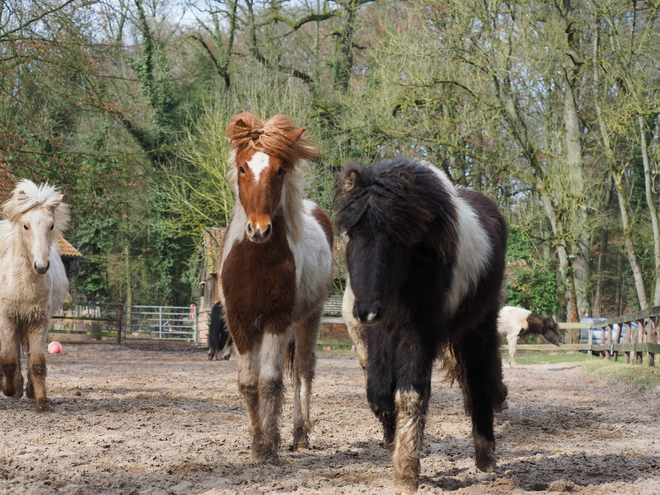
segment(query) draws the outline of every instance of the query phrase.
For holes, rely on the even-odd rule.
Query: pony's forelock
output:
[[[283,115],[275,115],[265,122],[255,115],[249,112],[243,112],[232,117],[232,121],[228,126],[226,132],[231,144],[232,149],[239,153],[250,147],[276,157],[294,166],[300,162],[320,158],[316,145],[310,140],[301,137],[305,129],[296,126],[290,117]]]
[[[35,208],[48,208],[53,212],[54,220],[54,229],[58,234],[63,232],[67,228],[69,220],[69,205],[63,202],[63,195],[58,188],[47,183],[38,185],[27,179],[21,179],[14,189],[10,198],[2,206],[2,211],[9,221],[9,222],[14,223],[18,221],[22,215]]]
[[[337,199],[337,226],[339,231],[350,231],[366,214],[381,229],[403,244],[417,244],[425,238],[438,253],[447,254],[454,249],[458,234],[453,190],[446,190],[445,185],[437,179],[437,173],[421,162],[409,159],[399,159],[379,163],[369,170],[352,164],[339,174],[335,187],[335,195]],[[439,222],[438,214],[442,212],[442,217]]]

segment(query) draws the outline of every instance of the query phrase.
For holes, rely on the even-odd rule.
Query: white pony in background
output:
[[[44,411],[50,409],[45,386],[46,370],[45,341],[47,332],[51,325],[53,313],[60,309],[68,294],[69,284],[56,242],[69,221],[69,209],[58,189],[47,184],[37,185],[23,178],[17,185],[10,199],[1,206],[5,219],[0,220],[0,364],[2,371],[2,391],[7,397],[20,398],[23,394],[23,379],[20,360],[21,348],[25,348],[28,358],[26,394],[28,398],[34,398],[37,411]]]

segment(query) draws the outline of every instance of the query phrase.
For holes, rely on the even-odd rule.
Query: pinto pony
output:
[[[379,163],[370,168],[349,165],[338,177],[336,188],[338,208],[337,226],[348,238],[346,252],[353,302],[353,316],[364,328],[367,350],[367,398],[374,413],[383,425],[385,443],[393,452],[394,477],[399,491],[408,494],[417,491],[425,420],[431,389],[431,376],[434,359],[448,351],[453,358],[444,360],[450,376],[458,381],[462,389],[466,412],[471,415],[477,469],[491,472],[496,464],[493,426],[494,412],[507,396],[503,382],[497,322],[505,262],[506,236],[505,223],[494,202],[476,191],[454,187],[445,174],[427,162],[406,157]]]
[[[295,383],[293,450],[309,448],[311,386],[315,365],[314,353],[324,303],[331,287],[332,243],[333,239],[332,224],[328,216],[316,204],[303,199],[303,177],[301,168],[305,161],[319,156],[311,142],[301,137],[305,129],[296,127],[288,116],[277,115],[265,122],[249,112],[234,116],[226,131],[231,144],[229,181],[237,197],[224,241],[220,273],[227,323],[238,352],[238,384],[248,409],[252,439],[251,457],[260,461],[277,461],[280,441],[278,422],[283,400],[283,367],[288,351]]]
[[[510,306],[505,306],[500,311],[498,319],[498,332],[501,337],[506,337],[508,345],[509,355],[509,363],[511,368],[516,367],[515,357],[517,350],[517,342],[519,337],[530,334],[540,334],[551,343],[558,346],[562,344],[562,338],[558,331],[558,326],[552,316],[545,318],[538,314],[529,310],[522,308]]]
[[[45,386],[46,370],[45,341],[47,332],[51,325],[53,313],[61,308],[68,294],[69,284],[57,245],[57,240],[67,225],[69,217],[69,208],[63,201],[63,196],[55,187],[45,184],[39,186],[24,178],[17,185],[8,201],[3,204],[2,209],[6,219],[0,221],[0,366],[2,370],[2,388],[4,395],[19,399],[23,394],[23,377],[21,372],[20,351],[24,347],[28,355],[26,396],[35,400],[36,411],[46,411],[50,408]]]

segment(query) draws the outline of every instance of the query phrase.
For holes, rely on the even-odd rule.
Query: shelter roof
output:
[[[76,258],[81,259],[85,257],[71,244],[63,237],[61,235],[58,239],[58,244],[59,250],[61,257],[66,258],[74,259]]]

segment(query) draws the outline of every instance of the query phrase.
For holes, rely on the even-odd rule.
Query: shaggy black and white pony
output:
[[[444,359],[450,378],[457,380],[462,388],[466,412],[471,415],[477,469],[491,472],[496,464],[493,424],[494,412],[507,397],[503,382],[497,322],[505,261],[506,225],[494,202],[474,190],[455,187],[443,173],[427,162],[409,158],[398,158],[376,164],[371,168],[348,166],[337,178],[338,229],[348,237],[346,252],[351,288],[354,297],[353,316],[364,328],[363,335],[366,339],[367,397],[373,411],[383,425],[385,442],[393,451],[394,475],[399,491],[408,494],[417,491],[425,420],[431,389],[431,376],[434,359],[448,352],[452,359]]]
[[[229,360],[231,353],[231,348],[233,344],[233,340],[224,320],[224,308],[221,301],[217,301],[214,305],[211,312],[211,316],[209,328],[209,345],[208,360],[215,360],[219,355],[221,360]]]

